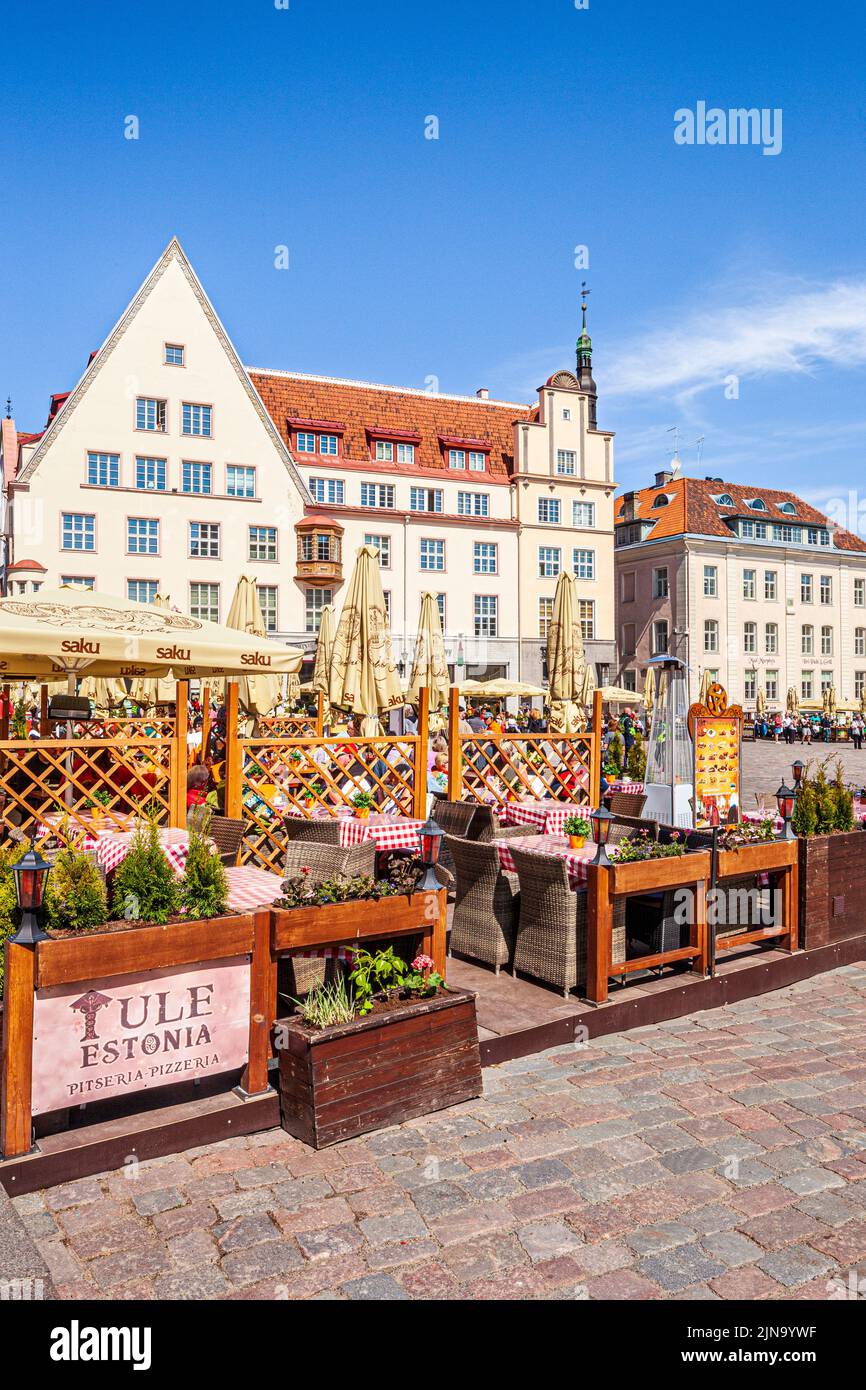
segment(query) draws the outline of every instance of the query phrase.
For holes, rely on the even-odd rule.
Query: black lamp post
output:
[[[793,763],[791,768],[794,784],[794,788],[795,796],[801,790],[803,776],[805,769],[805,764],[799,759]]]
[[[600,806],[590,814],[593,838],[596,848],[596,855],[592,862],[596,865],[610,865],[611,861],[606,848],[609,838],[611,827],[615,817],[605,806]]]
[[[783,829],[779,838],[788,841],[796,839],[791,824],[795,801],[795,791],[783,783],[777,791],[776,796],[778,811],[784,822]]]
[[[438,864],[442,838],[444,833],[435,821],[430,816],[418,832],[422,866],[425,872],[423,877],[417,886],[416,891],[437,891],[442,886],[436,876],[436,865]]]
[[[21,920],[18,930],[10,939],[13,944],[34,945],[40,941],[49,939],[48,934],[40,928],[36,915],[42,905],[47,876],[52,866],[41,857],[32,840],[30,848],[12,868],[14,879],[17,904],[21,911]]]

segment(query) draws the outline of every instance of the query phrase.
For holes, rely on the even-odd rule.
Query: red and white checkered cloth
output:
[[[226,875],[229,887],[228,906],[231,911],[240,912],[247,912],[263,906],[270,906],[280,894],[282,879],[280,875],[252,866],[226,867]]]
[[[608,783],[608,790],[612,792],[618,792],[640,794],[644,792],[644,784],[640,782],[616,780]]]
[[[418,850],[419,846],[419,833],[424,823],[420,820],[379,814],[365,819],[349,818],[341,820],[340,835],[340,844],[344,847],[354,846],[370,840],[375,840],[377,851],[401,848]]]
[[[123,861],[129,852],[134,832],[109,832],[100,836],[96,845],[97,861],[106,872],[113,872]],[[181,828],[163,827],[158,832],[160,844],[170,864],[177,874],[183,875],[189,850],[189,833]]]
[[[564,822],[572,815],[587,817],[589,808],[570,803],[556,803],[552,801],[536,800],[506,803],[501,812],[507,825],[535,825],[546,835],[560,835],[564,833]]]
[[[586,884],[588,876],[587,869],[595,856],[596,846],[590,843],[580,850],[570,850],[566,837],[544,834],[523,839],[516,837],[494,841],[502,868],[511,872],[516,872],[511,851],[515,847],[533,852],[550,854],[565,860],[571,888],[579,888]],[[609,852],[613,858],[616,850],[612,848]]]
[[[327,808],[318,803],[311,812],[292,806],[285,809],[283,813],[284,817],[303,819],[322,819],[327,820],[354,817],[354,811],[352,807],[344,804],[338,806]]]

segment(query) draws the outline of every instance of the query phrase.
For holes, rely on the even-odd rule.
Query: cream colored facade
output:
[[[587,660],[595,664],[598,683],[605,684],[615,665],[614,564],[614,492],[613,433],[590,428],[590,397],[570,372],[558,372],[539,392],[538,419],[515,424],[515,479],[520,526],[519,593],[522,679],[536,683],[542,679],[547,620],[551,612],[557,576],[562,568],[576,574]]]

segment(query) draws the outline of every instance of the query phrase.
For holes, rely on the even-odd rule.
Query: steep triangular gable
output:
[[[115,348],[169,266],[174,262],[179,266],[261,422],[299,493],[301,499],[307,499],[308,492],[274,423],[244,367],[232,343],[176,237],[173,238],[91,361],[59,411],[46,430],[37,448],[17,477],[18,482],[28,482],[37,471],[40,463],[74,413],[76,408],[96,381]]]

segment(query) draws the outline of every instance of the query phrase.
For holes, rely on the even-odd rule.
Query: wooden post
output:
[[[39,726],[40,736],[44,738],[49,736],[50,731],[49,726],[48,711],[49,707],[48,688],[46,684],[40,685],[40,711]]]
[[[590,776],[589,787],[591,808],[597,808],[600,804],[600,789],[602,750],[602,733],[603,703],[601,691],[597,689],[593,692],[592,732],[590,748]]]
[[[32,1063],[36,961],[36,948],[6,942],[5,949],[5,994],[2,1024],[2,1109],[0,1113],[0,1154],[6,1159],[29,1153],[32,1145]]]
[[[780,944],[792,952],[797,951],[799,944],[799,843],[794,840],[791,844],[792,857],[790,867],[782,873],[782,903],[785,925],[787,929],[786,936],[781,939]]]
[[[429,689],[423,685],[419,690],[417,717],[417,738],[414,777],[414,814],[417,819],[426,819],[427,797],[427,765],[429,742]]]
[[[456,685],[452,685],[449,690],[448,715],[448,793],[449,799],[458,801],[462,799],[462,744],[459,727],[460,718],[459,707],[460,698],[459,689]]]
[[[317,691],[316,737],[320,738],[324,737],[324,693],[321,691]]]
[[[224,767],[225,783],[225,815],[237,819],[242,817],[242,780],[243,752],[239,737],[238,702],[238,685],[236,681],[227,681],[225,689],[225,705],[226,717],[225,730],[226,750]]]
[[[422,937],[422,953],[429,955],[434,962],[434,968],[444,979],[446,974],[447,936],[447,890],[443,888],[434,894],[430,894],[426,910],[429,914]]]
[[[609,888],[610,884],[610,867],[589,864],[588,868],[587,895],[587,998],[594,1003],[602,1003],[607,1000],[613,920],[613,914]]]
[[[258,1095],[268,1090],[268,1061],[270,1050],[270,1032],[272,1021],[271,909],[262,909],[253,914],[254,937],[250,968],[250,1000],[249,1059],[242,1075],[239,1089],[246,1096]]]
[[[189,686],[187,681],[178,681],[176,685],[175,704],[175,730],[169,803],[170,807],[170,825],[176,828],[184,828],[186,824],[186,791],[188,712],[188,698]]]
[[[201,687],[202,696],[201,700],[202,708],[202,741],[200,747],[199,761],[204,762],[207,755],[210,732],[210,687],[208,683],[203,683]]]
[[[703,978],[708,974],[710,961],[709,942],[709,932],[707,904],[708,881],[703,877],[694,884],[694,906],[693,919],[690,931],[690,946],[700,951],[697,960],[692,960],[692,969],[698,971]]]

